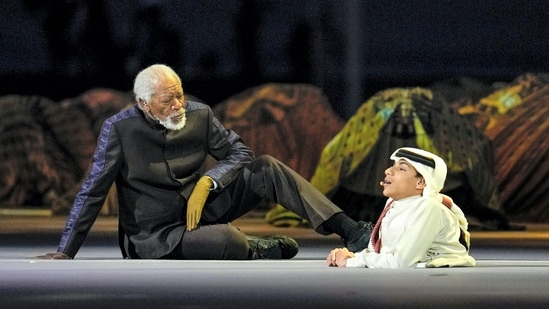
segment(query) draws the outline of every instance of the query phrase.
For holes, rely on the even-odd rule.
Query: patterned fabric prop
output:
[[[2,160],[0,160],[0,204],[8,206],[49,206],[80,181],[87,169],[94,150],[95,138],[90,128],[89,122],[85,115],[76,109],[70,108],[65,108],[46,98],[35,96],[23,96],[12,95],[0,97],[0,151]]]
[[[549,184],[546,180],[549,176],[549,166],[546,159],[549,155],[549,143],[547,139],[549,131],[549,74],[525,74],[518,77],[512,82],[508,84],[502,84],[490,95],[480,100],[476,105],[463,107],[458,111],[470,119],[474,119],[475,125],[484,131],[493,144],[495,157],[495,174],[504,210],[517,219],[535,222],[549,222],[549,216],[548,199],[545,194],[549,189]]]
[[[246,90],[232,97],[214,107],[214,113],[225,126],[239,134],[256,155],[269,154],[283,162],[308,180],[313,174],[323,148],[337,133],[343,127],[344,123],[333,111],[324,93],[317,87],[305,84],[267,84]],[[297,225],[304,224],[303,219],[279,206],[269,205],[264,205],[263,208],[272,209],[265,220],[277,226]]]
[[[0,97],[0,166],[0,204],[7,207],[25,207],[30,206],[51,208],[53,214],[57,215],[66,214],[72,205],[73,200],[90,165],[95,148],[97,136],[96,129],[100,127],[104,119],[128,105],[131,99],[123,94],[106,89],[93,89],[76,98],[57,103],[43,97],[11,95]],[[112,206],[102,214],[111,214]],[[108,198],[111,204],[114,199]]]
[[[217,105],[214,110],[220,121],[228,128],[237,132],[257,155],[268,154],[278,159],[293,169],[307,180],[312,176],[322,150],[328,141],[333,138],[343,126],[343,122],[332,110],[324,93],[315,86],[303,84],[266,84],[240,93]]]
[[[438,155],[448,164],[448,176],[442,192],[448,193],[463,210],[466,214],[476,217],[491,229],[506,229],[510,226],[502,212],[494,177],[493,152],[489,141],[482,133],[450,107],[441,96],[426,88],[394,88],[379,92],[365,102],[337,135],[325,148],[311,182],[347,212],[356,219],[375,221],[385,202],[379,182],[384,176],[384,171],[391,163],[389,158],[395,149],[408,146],[423,149]]]

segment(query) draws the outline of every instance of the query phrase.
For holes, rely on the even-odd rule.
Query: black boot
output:
[[[358,221],[359,227],[360,236],[354,239],[351,239],[346,242],[345,241],[345,245],[348,250],[352,252],[357,252],[367,248],[370,241],[371,233],[374,227],[374,226],[371,222]]]
[[[250,259],[292,259],[298,252],[299,246],[295,240],[287,236],[281,235],[270,235],[261,237],[247,236],[248,241],[250,248]]]

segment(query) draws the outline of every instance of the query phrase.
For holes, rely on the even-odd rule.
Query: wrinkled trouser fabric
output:
[[[308,220],[317,232],[326,235],[331,233],[322,227],[322,223],[335,214],[342,211],[326,197],[301,176],[273,157],[265,155],[259,157],[247,165],[233,182],[224,190],[223,194],[213,195],[213,201],[209,199],[204,209],[204,213],[198,229],[191,231],[185,231],[178,247],[165,258],[188,259],[247,259],[249,255],[249,247],[245,234],[229,223],[258,207],[262,201],[269,200],[279,204]],[[231,206],[217,218],[208,221],[204,219],[211,212],[215,212],[215,207],[227,208],[227,204]]]

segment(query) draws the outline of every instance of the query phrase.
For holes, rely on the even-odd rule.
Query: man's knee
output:
[[[219,224],[217,225],[209,225],[201,226],[199,229],[187,232],[183,239],[183,253],[187,259],[246,259],[248,256],[249,246],[245,234],[241,232],[238,228],[230,224]]]
[[[261,170],[265,171],[280,170],[284,165],[277,159],[269,155],[261,155],[251,162],[247,167],[252,170],[256,171]]]
[[[278,164],[279,162],[278,160],[273,157],[269,155],[262,155],[258,157],[252,162],[258,165],[269,165]]]

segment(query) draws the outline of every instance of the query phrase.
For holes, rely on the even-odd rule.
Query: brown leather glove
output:
[[[72,259],[72,258],[65,254],[60,252],[55,252],[57,253],[48,253],[44,255],[38,256],[35,258],[40,259]]]
[[[213,184],[213,179],[208,176],[202,176],[196,184],[188,200],[187,205],[187,211],[186,218],[187,230],[190,231],[194,230],[197,226],[201,216],[202,212],[204,206],[208,196],[211,188]]]

